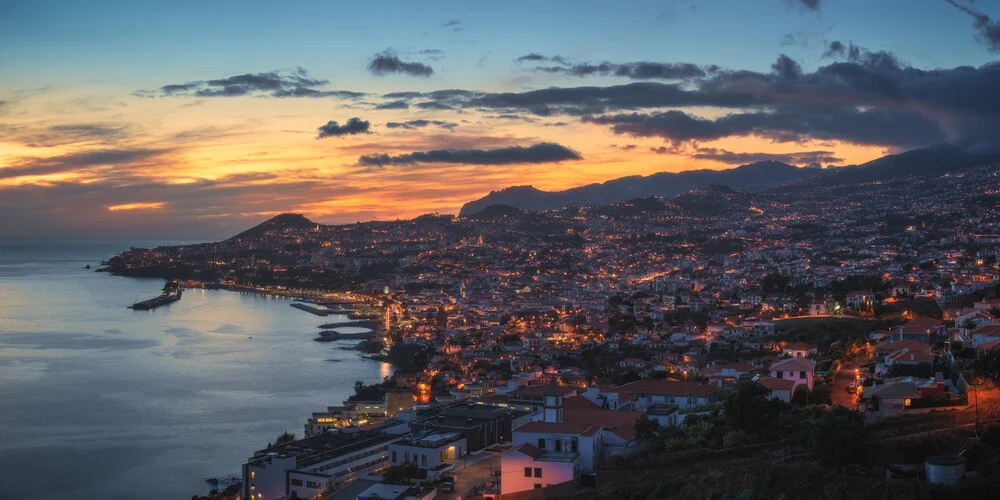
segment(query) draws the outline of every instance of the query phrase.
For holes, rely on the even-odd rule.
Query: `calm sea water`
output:
[[[209,490],[205,478],[237,474],[244,459],[286,429],[300,436],[308,414],[339,403],[352,392],[355,379],[374,383],[390,373],[390,367],[338,348],[352,342],[314,343],[319,324],[330,321],[290,307],[290,300],[220,291],[187,290],[179,302],[151,311],[131,311],[127,305],[159,294],[163,280],[123,278],[85,270],[134,243],[108,242],[0,243],[0,499],[40,498],[45,499],[186,499]],[[134,246],[148,246],[156,242],[135,242]]]

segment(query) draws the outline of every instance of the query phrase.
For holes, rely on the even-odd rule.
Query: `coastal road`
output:
[[[857,381],[859,371],[862,371],[862,361],[855,361],[843,365],[838,373],[834,377],[831,397],[834,404],[853,409],[857,409],[857,395],[848,393],[847,388],[851,382]]]

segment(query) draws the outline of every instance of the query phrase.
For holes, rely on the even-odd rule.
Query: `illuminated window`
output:
[[[906,407],[910,407],[911,405],[911,400],[910,398],[906,398],[904,401],[904,406]]]

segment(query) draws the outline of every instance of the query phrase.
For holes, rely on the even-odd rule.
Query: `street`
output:
[[[453,474],[457,477],[454,491],[449,493],[439,492],[437,499],[452,500],[465,496],[473,486],[481,484],[490,479],[490,470],[499,470],[501,453],[495,452],[483,451],[476,454],[470,455],[456,461]]]
[[[851,382],[859,382],[857,370],[861,370],[862,365],[862,361],[856,361],[844,364],[834,377],[831,397],[834,405],[838,405],[853,409],[857,409],[857,394],[851,394],[847,392],[847,388]]]

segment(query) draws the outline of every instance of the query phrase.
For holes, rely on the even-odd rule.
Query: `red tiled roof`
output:
[[[510,396],[544,396],[549,388],[549,384],[536,384],[514,390],[510,394]],[[576,388],[569,386],[560,386],[566,398],[572,393],[575,395]]]
[[[770,368],[771,371],[813,371],[815,368],[815,361],[799,357],[795,357],[793,358],[787,358],[773,363]]]
[[[989,351],[995,349],[1000,348],[1000,338],[980,345],[977,349],[981,351]]]
[[[572,397],[564,400],[564,405],[563,403],[564,410],[578,410],[601,409],[598,405],[585,397]]]
[[[929,317],[923,317],[911,321],[899,327],[904,332],[924,333],[938,328],[943,325],[943,322]]]
[[[795,385],[795,381],[788,379],[781,379],[769,377],[765,377],[758,380],[761,385],[770,390],[792,390]]]
[[[509,449],[505,454],[513,453],[518,452],[533,458],[537,458],[542,455],[541,450],[529,443],[523,443]]]
[[[924,351],[898,351],[888,356],[886,359],[898,363],[912,363],[931,362],[934,360],[934,356]]]
[[[582,424],[557,423],[549,422],[530,422],[517,428],[514,432],[545,433],[570,434],[589,435],[595,434],[600,429],[599,425]]]
[[[911,351],[928,351],[934,347],[930,344],[920,341],[905,339],[876,346],[876,351],[880,353],[891,353],[899,351],[905,348]]]
[[[615,390],[619,393],[634,394],[683,395],[706,396],[715,392],[720,388],[713,384],[699,384],[691,382],[677,382],[665,380],[639,380],[622,385]],[[621,402],[621,395],[619,399]]]
[[[632,440],[635,436],[635,424],[642,412],[609,410],[601,409],[593,409],[589,410],[580,410],[564,411],[563,423],[579,425],[597,425],[612,432],[626,440]]]
[[[980,334],[989,337],[1000,337],[1000,325],[987,325],[974,330],[972,333],[976,334]]]

